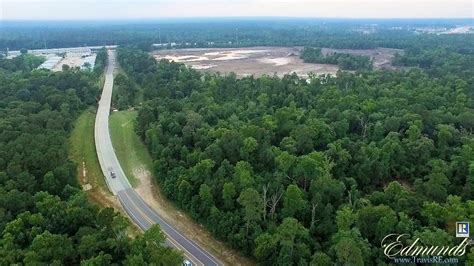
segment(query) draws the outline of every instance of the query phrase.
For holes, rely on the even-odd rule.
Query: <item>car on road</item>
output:
[[[110,174],[111,178],[116,178],[116,176],[115,172],[114,172],[112,167],[109,167],[108,170]]]
[[[193,266],[193,265],[189,260],[185,259],[182,264],[184,266]]]

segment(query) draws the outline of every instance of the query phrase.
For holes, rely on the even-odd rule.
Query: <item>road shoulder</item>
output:
[[[134,131],[133,125],[136,114],[134,111],[119,111],[113,113],[110,118],[110,128],[120,129],[126,131],[119,134],[111,130],[112,143],[116,148],[116,143],[120,143],[127,152],[125,153],[117,152],[118,159],[124,170],[127,175],[132,174],[138,181],[135,189],[140,196],[155,211],[169,223],[199,245],[214,255],[219,260],[227,265],[253,265],[254,263],[249,259],[241,255],[236,251],[228,247],[225,243],[215,240],[212,236],[203,226],[198,224],[171,202],[165,198],[154,178],[151,171],[152,167],[152,160],[146,148]]]

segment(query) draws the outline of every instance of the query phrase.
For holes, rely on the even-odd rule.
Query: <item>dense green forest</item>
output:
[[[405,71],[370,71],[354,74],[340,71],[337,76],[310,76],[310,82],[295,75],[238,78],[234,75],[203,74],[177,63],[165,61],[156,62],[145,52],[123,48],[118,50],[118,60],[126,74],[121,83],[125,89],[117,96],[122,108],[137,102],[136,94],[142,98],[135,129],[147,146],[154,159],[156,177],[166,195],[206,226],[214,235],[255,258],[263,265],[382,265],[388,262],[380,246],[382,238],[391,233],[408,234],[414,239],[420,237],[424,245],[453,245],[461,242],[454,235],[455,221],[474,221],[474,78],[473,54],[461,55],[452,47],[447,50],[424,50],[419,54],[408,53],[396,57],[400,65],[417,66]],[[459,262],[467,265],[474,264],[474,247]],[[427,65],[421,62],[433,60]]]
[[[136,130],[154,159],[154,173],[164,193],[220,239],[254,258],[262,265],[382,265],[389,263],[380,246],[381,239],[390,233],[409,234],[411,240],[418,238],[426,245],[455,245],[461,241],[454,234],[455,221],[474,221],[474,34],[426,34],[417,32],[415,27],[438,26],[447,28],[473,22],[461,20],[319,20],[315,19],[199,20],[122,22],[68,22],[61,25],[50,22],[5,22],[0,33],[0,50],[8,55],[8,50],[118,44],[118,60],[123,71],[115,79],[114,103],[119,109],[138,108]],[[0,59],[0,264],[73,264],[98,265],[119,264],[140,265],[158,262],[164,265],[179,264],[182,256],[161,245],[165,238],[157,227],[134,239],[127,236],[127,221],[109,208],[103,209],[89,203],[76,182],[76,167],[67,157],[67,139],[76,118],[87,107],[95,104],[99,95],[98,80],[108,59],[104,48],[98,54],[95,70],[88,72],[71,69],[56,73],[35,69],[44,59],[27,54],[11,59]],[[146,51],[153,49],[151,43],[167,43],[164,48],[270,46],[304,46],[303,60],[337,64],[344,70],[364,70],[355,74],[341,71],[335,76],[314,76],[304,79],[295,75],[238,78],[234,75],[204,74],[177,63],[165,61],[156,62]],[[405,49],[393,58],[393,65],[402,67],[400,71],[374,71],[369,58],[337,53],[322,56],[321,49],[312,47],[367,49],[381,47]],[[474,265],[474,247],[460,258],[459,264]]]
[[[93,70],[96,76],[101,75],[107,64],[108,55],[107,54],[107,50],[106,48],[102,48],[97,51],[97,52],[94,69]]]
[[[439,27],[452,28],[457,25],[472,24],[472,20],[466,19],[424,19],[406,20],[388,19],[384,20],[364,19],[355,20],[351,19],[250,19],[199,19],[124,21],[116,21],[102,22],[98,21],[84,22],[65,21],[60,23],[39,21],[23,22],[4,22],[0,34],[0,51],[11,50],[87,46],[94,45],[110,45],[114,44],[132,46],[147,50],[151,48],[152,43],[170,44],[166,48],[171,48],[171,43],[175,43],[174,48],[187,47],[211,47],[266,46],[301,46],[364,49],[379,47],[400,48],[420,47],[424,48],[447,47],[463,52],[473,52],[472,44],[474,40],[474,36],[465,36],[457,34],[446,34],[442,35],[428,34],[417,34],[416,27]]]
[[[26,72],[35,69],[44,62],[44,58],[39,56],[36,56],[28,54],[23,54],[20,56],[15,57],[10,60],[0,60],[0,68],[4,71],[14,72],[17,71],[24,71]]]
[[[447,75],[449,72],[472,84],[473,77],[472,72],[474,57],[474,52],[468,53],[461,53],[455,52],[453,49],[437,47],[432,49],[427,49],[413,48],[405,49],[404,55],[396,54],[391,63],[396,66],[419,67],[423,69],[433,77],[438,77]]]
[[[161,265],[179,265],[182,259],[180,253],[163,246],[165,238],[159,227],[155,227],[144,234],[133,239],[129,237],[129,224],[126,219],[110,208],[100,208],[90,203],[76,182],[76,166],[68,158],[68,136],[78,115],[89,105],[95,104],[99,95],[98,79],[105,65],[107,55],[103,49],[98,56],[97,68],[94,72],[82,71],[73,68],[63,72],[51,72],[44,70],[30,70],[35,68],[42,59],[27,54],[11,59],[0,59],[0,265],[139,265],[154,263]]]
[[[333,64],[338,65],[341,70],[372,70],[372,62],[368,56],[355,55],[344,53],[332,53],[323,55],[321,48],[305,47],[301,53],[300,58],[304,60],[304,62],[310,63]]]

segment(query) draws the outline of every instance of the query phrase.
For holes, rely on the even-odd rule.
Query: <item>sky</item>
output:
[[[135,1],[131,0],[0,0],[0,20],[98,20],[121,19],[147,19],[197,17],[257,17],[261,16],[284,17],[350,18],[474,18],[473,0],[139,0]]]

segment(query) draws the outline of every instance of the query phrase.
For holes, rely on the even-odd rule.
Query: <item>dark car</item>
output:
[[[113,168],[109,167],[108,170],[110,174],[111,178],[116,178],[116,175],[114,171],[113,172]]]

